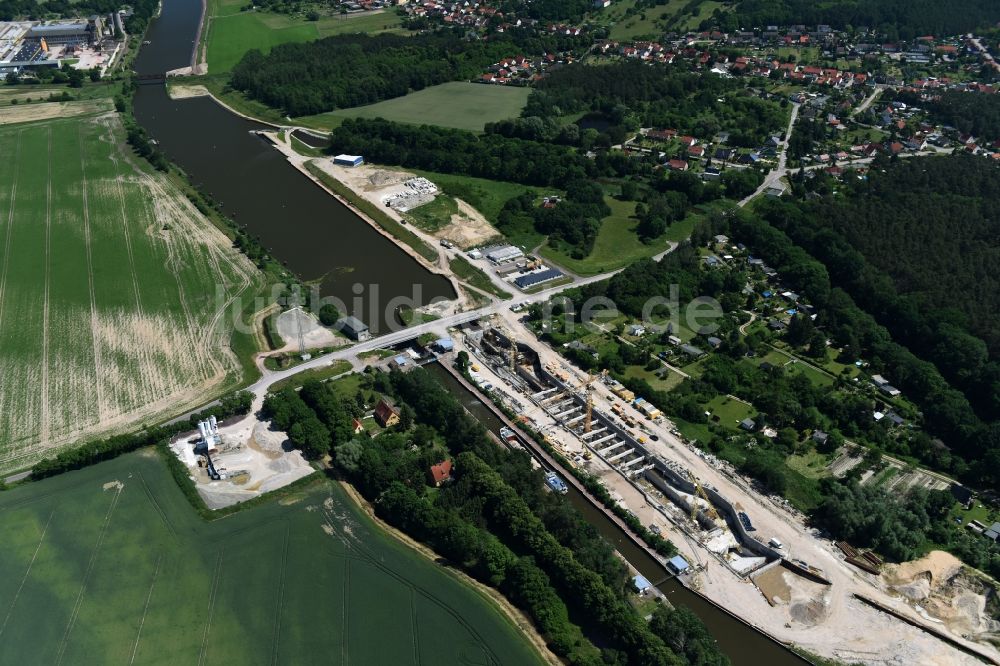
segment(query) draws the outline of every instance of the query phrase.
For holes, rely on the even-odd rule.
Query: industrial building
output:
[[[524,255],[523,250],[511,245],[502,245],[484,249],[483,253],[486,258],[497,265],[509,262],[518,259]]]
[[[339,166],[354,167],[361,166],[364,162],[363,157],[354,155],[340,154],[333,157],[334,164]]]
[[[562,277],[563,273],[556,269],[550,268],[540,271],[526,274],[514,279],[514,284],[520,289],[524,290],[539,284],[545,282]]]
[[[357,318],[353,316],[349,316],[342,319],[338,322],[337,327],[347,336],[356,341],[365,341],[371,338],[369,327]]]
[[[59,67],[64,60],[72,58],[73,67],[85,69],[97,67],[103,70],[110,65],[120,50],[124,32],[120,14],[116,12],[109,16],[93,16],[89,18],[46,22],[32,21],[0,22],[0,73],[18,72],[46,67]]]

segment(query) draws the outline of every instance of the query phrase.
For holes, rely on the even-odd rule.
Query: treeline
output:
[[[826,530],[835,538],[849,541],[853,545],[873,549],[891,560],[906,561],[924,555],[930,543],[946,549],[967,564],[994,577],[1000,577],[1000,549],[990,540],[965,530],[957,530],[951,518],[954,499],[949,491],[912,488],[904,494],[891,494],[873,484],[861,486],[852,472],[844,480],[824,479],[821,483],[824,499],[812,516],[812,522]]]
[[[570,148],[550,144],[507,138],[496,134],[478,135],[466,131],[436,127],[407,125],[379,119],[347,119],[330,133],[331,151],[363,155],[371,162],[421,169],[443,173],[453,173],[532,185],[564,187],[570,182],[594,178],[599,175],[596,163]]]
[[[915,354],[933,362],[950,382],[962,389],[983,418],[992,421],[1000,418],[1000,281],[996,268],[1000,263],[1000,169],[990,161],[964,155],[935,159],[903,161],[872,170],[867,181],[855,181],[845,196],[804,203],[770,201],[761,207],[762,216],[825,264],[833,282],[846,291]]]
[[[836,0],[820,3],[809,0],[741,0],[733,13],[717,12],[710,23],[714,23],[727,30],[761,28],[771,25],[788,26],[798,24],[813,26],[826,23],[837,29],[857,28],[863,26],[876,29],[891,39],[909,39],[923,35],[953,35],[991,26],[1000,20],[1000,8],[994,0],[952,0],[948,2],[933,0]]]
[[[97,463],[115,458],[125,453],[164,441],[180,433],[196,428],[198,422],[212,416],[220,420],[233,416],[248,414],[252,405],[253,395],[245,390],[222,397],[219,404],[192,415],[187,420],[168,425],[151,427],[139,432],[113,436],[103,439],[91,441],[60,453],[54,458],[44,458],[33,466],[30,478],[36,480],[57,475],[67,471],[83,468]]]
[[[496,445],[465,409],[425,371],[367,374],[357,396],[340,398],[329,384],[308,383],[299,395],[289,391],[268,398],[264,409],[291,428],[313,420],[330,433],[327,443],[338,469],[372,502],[379,516],[420,540],[482,582],[494,586],[531,617],[553,651],[571,664],[725,664],[704,628],[685,614],[662,614],[656,625],[647,626],[626,600],[630,585],[626,572],[610,547],[563,497],[545,492],[541,477],[523,451],[512,452]],[[354,436],[347,421],[380,395],[391,395],[401,407],[401,424],[379,434],[376,442]],[[455,461],[451,481],[432,494],[425,491],[428,466],[448,457]]]
[[[591,181],[574,181],[566,186],[566,197],[551,207],[541,206],[530,192],[508,200],[503,207],[498,218],[498,229],[507,236],[529,229],[548,237],[548,243],[554,247],[569,246],[569,253],[576,258],[586,257],[591,251],[601,226],[601,219],[609,215],[611,211],[605,201],[602,187]]]
[[[982,144],[1000,139],[1000,95],[971,92],[945,91],[928,101],[921,100],[918,96],[911,93],[898,93],[895,98],[910,105],[927,109],[938,122],[954,127],[963,133],[972,135]]]
[[[780,104],[748,94],[739,82],[692,71],[685,65],[647,64],[630,60],[598,65],[576,63],[557,69],[537,83],[522,114],[524,118],[548,118],[565,114],[584,112],[597,114],[615,127],[630,129],[640,126],[671,128],[709,140],[722,130],[730,132],[730,145],[758,147],[772,134],[779,131],[786,122],[786,112]]]
[[[440,30],[407,37],[390,33],[374,35],[357,34],[333,36],[307,43],[289,43],[276,46],[266,55],[256,49],[249,51],[233,69],[230,84],[254,99],[281,110],[291,116],[311,115],[339,108],[354,107],[404,95],[411,91],[450,81],[472,79],[491,64],[519,52],[535,53],[575,43],[572,38],[535,36],[523,31],[516,31],[489,39],[467,38],[461,31]]]

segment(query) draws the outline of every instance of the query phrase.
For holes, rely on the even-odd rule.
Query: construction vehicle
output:
[[[720,518],[718,513],[714,507],[696,476],[688,470],[687,475],[694,486],[696,495],[704,500],[707,506],[705,511],[711,520],[716,521]],[[691,504],[690,520],[695,521],[700,506],[693,498]]]

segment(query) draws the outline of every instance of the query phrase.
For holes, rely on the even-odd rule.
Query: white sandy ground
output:
[[[189,435],[172,440],[169,446],[187,467],[199,493],[210,509],[217,509],[248,500],[287,485],[315,471],[297,450],[289,450],[286,433],[271,430],[269,422],[260,421],[252,414],[236,423],[220,429],[221,442],[218,446],[219,453],[211,456],[217,469],[224,469],[231,478],[216,481],[210,480],[205,469],[197,466],[197,457],[193,451],[197,437]]]
[[[309,349],[344,346],[350,343],[348,339],[336,334],[322,325],[315,315],[296,307],[288,310],[280,314],[277,319],[277,330],[285,344],[279,351],[299,351],[299,337],[300,331],[304,348]]]
[[[204,85],[186,85],[169,83],[167,87],[168,94],[170,98],[176,100],[192,98],[196,97],[209,96],[210,94],[209,90]]]
[[[851,663],[938,666],[981,663],[976,659],[921,630],[861,602],[852,595],[859,592],[918,621],[949,632],[962,642],[962,632],[950,631],[948,624],[929,621],[918,610],[888,589],[884,582],[846,563],[832,542],[817,537],[798,513],[752,490],[747,481],[706,461],[697,450],[682,443],[669,432],[670,425],[657,426],[632,412],[637,421],[659,436],[659,442],[648,442],[665,460],[673,460],[694,471],[703,484],[714,486],[720,493],[749,513],[763,541],[775,536],[784,542],[786,556],[803,560],[822,570],[833,586],[815,584],[784,569],[771,569],[765,584],[774,601],[775,589],[785,597],[772,606],[753,582],[735,573],[677,525],[686,525],[686,516],[668,501],[645,494],[595,457],[584,466],[647,525],[656,524],[691,564],[704,566],[689,582],[713,600],[783,642],[796,644],[814,653]],[[477,363],[485,379],[527,408],[524,412],[569,456],[583,451],[578,439],[558,426],[547,427],[553,422],[524,396],[514,391],[483,363]],[[571,368],[553,351],[536,342],[532,345],[542,354],[542,362],[556,365],[572,377],[583,378],[580,372]],[[610,415],[610,390],[600,382],[594,382],[596,409]],[[503,313],[504,322],[520,339],[529,340],[533,337],[510,313]],[[974,644],[980,651],[997,659],[1000,655],[994,646],[977,640]]]
[[[408,222],[405,214],[385,206],[383,202],[387,197],[405,191],[404,182],[418,176],[413,173],[368,165],[357,167],[344,167],[334,164],[330,159],[316,159],[313,163],[347,186],[353,191],[386,212],[389,216],[398,221]],[[428,235],[438,240],[446,239],[463,249],[475,247],[501,235],[485,218],[480,212],[463,200],[455,198],[459,213],[452,215],[448,224]],[[448,196],[443,193],[436,196]]]

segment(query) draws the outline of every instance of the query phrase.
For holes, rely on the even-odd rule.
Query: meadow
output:
[[[207,25],[204,38],[209,73],[229,72],[248,50],[256,48],[266,53],[276,45],[292,42],[304,42],[335,35],[349,33],[405,32],[400,26],[400,17],[392,12],[322,16],[316,21],[309,21],[305,18],[276,13],[259,11],[240,11],[248,4],[242,0],[209,0]]]
[[[537,664],[541,659],[512,623],[489,601],[448,572],[388,536],[355,506],[338,484],[321,477],[284,496],[213,522],[205,522],[192,509],[155,451],[146,449],[117,459],[0,494],[0,530],[4,535],[0,569],[0,664],[358,664]]]
[[[310,118],[317,119],[328,117],[332,119],[349,117],[368,118],[383,118],[391,121],[414,124],[425,124],[481,132],[485,124],[519,116],[527,101],[530,89],[526,87],[508,87],[465,82],[448,82],[410,93],[404,96],[365,106],[337,110]]]
[[[113,113],[0,126],[0,235],[0,438],[0,471],[26,467],[49,452],[102,431],[130,429],[203,400],[206,393],[223,390],[241,377],[240,364],[228,346],[232,329],[222,314],[233,298],[256,287],[257,271],[166,179],[132,155],[119,120]]]

